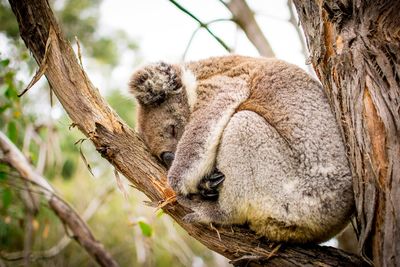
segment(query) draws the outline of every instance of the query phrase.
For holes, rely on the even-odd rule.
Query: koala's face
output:
[[[163,162],[166,167],[170,167],[173,159],[177,144],[184,131],[184,128],[188,120],[189,110],[187,103],[182,95],[177,95],[158,106],[146,107],[139,107],[138,112],[138,127],[137,129],[139,134],[143,139],[149,148],[153,155]]]
[[[158,158],[168,169],[171,165],[178,142],[183,133],[185,125],[186,125],[190,115],[189,106],[185,90],[184,90],[180,76],[180,69],[172,65],[163,63],[158,63],[146,67],[134,73],[131,80],[130,85],[131,91],[135,96],[138,101],[137,114],[137,131],[149,148],[152,154]]]

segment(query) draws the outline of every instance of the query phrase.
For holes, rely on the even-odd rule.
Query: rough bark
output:
[[[400,1],[364,1],[360,0],[310,1],[294,0],[302,26],[306,35],[312,63],[329,97],[346,141],[349,157],[352,167],[359,233],[359,250],[377,266],[400,266],[400,92]]]
[[[47,1],[43,0],[10,0],[11,7],[17,18],[22,38],[40,66],[40,70],[44,72],[53,91],[74,123],[93,143],[98,151],[137,188],[146,194],[151,201],[156,205],[174,197],[174,193],[167,184],[165,169],[151,156],[143,143],[133,131],[124,123],[106,103],[89,80],[80,65],[70,45],[64,38]],[[362,261],[358,257],[330,247],[310,246],[305,247],[282,245],[277,250],[275,245],[260,239],[252,232],[245,227],[234,226],[226,228],[218,227],[219,234],[208,226],[186,223],[181,219],[188,211],[174,202],[165,205],[163,209],[168,214],[192,236],[204,244],[209,248],[233,260],[239,265],[246,265],[249,261],[253,261],[247,266],[258,266],[266,264],[270,266],[357,266],[362,265]]]

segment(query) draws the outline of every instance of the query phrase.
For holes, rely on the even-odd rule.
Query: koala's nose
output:
[[[161,156],[160,156],[163,162],[168,169],[169,169],[172,164],[172,163],[174,159],[174,153],[168,151],[166,152],[161,153]]]

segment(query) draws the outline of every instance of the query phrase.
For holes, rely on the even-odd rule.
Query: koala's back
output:
[[[251,92],[250,98],[239,107],[238,111],[231,119],[223,134],[217,156],[217,166],[226,176],[219,198],[219,205],[232,219],[232,223],[241,223],[248,222],[253,229],[271,240],[295,242],[320,242],[334,235],[344,227],[353,211],[353,196],[351,176],[343,144],[337,124],[331,111],[326,97],[319,84],[297,67],[278,60],[262,60],[258,62],[250,61],[241,66],[225,70],[225,74],[236,73],[235,68],[246,66],[247,71],[240,74],[246,73]]]
[[[262,117],[251,111],[240,111],[234,115],[225,130],[220,145],[217,158],[217,167],[227,176],[220,191],[219,204],[221,209],[232,220],[224,223],[242,224],[248,222],[253,230],[273,241],[303,243],[324,241],[337,233],[348,223],[348,219],[352,212],[352,200],[351,177],[347,170],[333,169],[329,176],[330,181],[326,181],[324,176],[310,176],[303,173],[299,160],[288,144],[273,127],[266,123]],[[343,165],[343,157],[338,163]]]

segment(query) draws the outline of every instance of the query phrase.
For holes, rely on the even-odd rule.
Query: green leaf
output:
[[[157,212],[156,217],[158,218],[162,217],[164,215],[164,211],[161,209]]]
[[[143,235],[147,237],[151,237],[153,231],[151,226],[148,224],[142,221],[139,221],[138,224],[141,230]]]
[[[66,159],[63,165],[61,173],[62,177],[67,180],[71,178],[75,172],[76,168],[74,161],[73,161],[70,159]]]
[[[14,81],[16,73],[17,72],[9,70],[5,73],[4,77],[4,81],[8,84],[14,84]]]
[[[0,61],[0,66],[3,67],[7,67],[9,65],[10,61],[9,59],[5,59]]]
[[[10,204],[11,204],[12,198],[12,193],[10,189],[9,188],[5,188],[2,192],[2,201],[3,205],[2,203],[4,209],[7,209]]]
[[[7,174],[5,172],[1,171],[0,172],[0,181],[6,180],[7,178]]]
[[[1,105],[0,108],[0,113],[4,113],[3,112],[11,107],[11,105],[7,103],[8,104]]]
[[[7,91],[6,89],[5,95],[8,99],[13,100],[19,101],[18,92],[17,92],[15,87],[13,86],[8,86]]]
[[[102,63],[113,65],[116,65],[118,62],[118,50],[114,41],[114,40],[107,38],[100,38],[93,43],[91,47],[92,51],[93,57],[100,61]]]
[[[11,121],[8,125],[8,130],[7,134],[11,141],[15,144],[17,142],[18,138],[18,134],[17,127],[15,121]]]
[[[4,84],[0,84],[0,95],[5,95],[6,91],[7,91],[8,86],[7,86]]]

